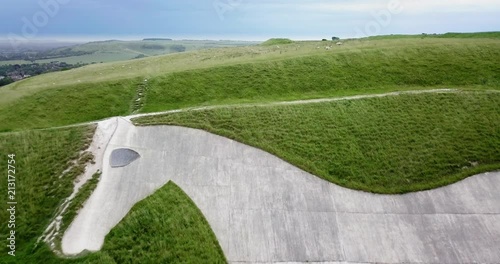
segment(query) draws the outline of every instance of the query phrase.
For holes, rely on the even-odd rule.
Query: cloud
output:
[[[265,2],[257,1],[253,1],[250,3],[245,3],[245,8],[254,11],[269,12],[271,11],[280,13],[284,13],[292,11],[296,11],[312,13],[337,12],[345,11],[350,12],[360,12],[382,7],[385,5],[378,0],[372,1],[338,1],[334,2],[330,1],[320,1],[316,0],[314,1],[269,1]]]
[[[420,13],[427,12],[447,12],[445,13],[454,12],[490,12],[494,10],[500,10],[500,2],[497,0],[442,0],[438,1],[432,0],[401,0],[404,6],[406,12]]]
[[[494,0],[327,0],[186,0],[182,1],[168,0],[70,0],[50,22],[46,27],[40,28],[39,35],[103,35],[165,35],[169,36],[184,35],[205,37],[216,35],[222,38],[230,38],[236,34],[248,36],[266,36],[285,35],[291,38],[305,36],[321,36],[330,32],[343,36],[348,36],[357,28],[363,28],[369,22],[374,20],[373,14],[386,9],[391,1],[398,1],[403,8],[402,12],[392,17],[393,22],[382,30],[380,34],[456,31],[488,31],[500,29],[500,0]],[[6,23],[0,24],[0,35],[11,33],[20,34],[23,27],[23,17],[31,19],[35,13],[41,10],[37,0],[18,0],[15,5],[5,5],[0,11],[0,15]],[[221,19],[213,3],[230,4],[231,8],[226,9]],[[40,0],[46,2],[55,0]]]
[[[248,8],[255,10],[273,10],[275,11],[300,10],[304,12],[367,12],[379,10],[387,7],[392,2],[397,2],[401,4],[407,12],[441,12],[464,11],[472,12],[500,10],[500,1],[496,0],[407,0],[367,0],[347,1],[343,0],[339,1],[324,1],[320,0],[304,1],[296,1],[298,0],[286,1],[253,1],[247,4]]]

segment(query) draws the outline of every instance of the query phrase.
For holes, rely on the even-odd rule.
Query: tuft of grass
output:
[[[134,119],[135,123],[141,125],[176,125],[202,129],[260,148],[326,180],[346,187],[375,193],[396,194],[431,189],[450,184],[481,172],[500,169],[500,92],[462,92],[451,94],[426,94],[393,96],[389,97],[310,104],[255,107],[232,107],[198,111],[192,111]]]
[[[79,166],[83,166],[90,162],[94,162],[94,157],[93,153],[86,151],[81,154],[79,159],[78,159],[77,163]]]
[[[295,42],[287,38],[272,38],[260,44],[263,46],[281,45],[290,44],[294,43]]]

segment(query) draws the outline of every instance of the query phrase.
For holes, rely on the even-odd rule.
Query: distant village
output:
[[[2,86],[34,76],[50,72],[69,70],[70,69],[80,67],[86,65],[81,63],[75,64],[69,64],[65,62],[54,61],[49,63],[16,64],[0,66],[0,86]]]

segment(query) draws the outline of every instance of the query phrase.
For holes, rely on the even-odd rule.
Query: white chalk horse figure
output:
[[[256,263],[284,262],[379,263],[499,263],[500,254],[500,173],[492,173],[472,177],[453,185],[436,190],[396,196],[370,194],[342,188],[303,171],[266,152],[200,130],[168,126],[136,127],[123,119],[117,119],[117,128],[105,152],[102,178],[91,197],[64,235],[62,247],[65,254],[76,254],[86,249],[96,251],[100,249],[107,233],[127,214],[134,204],[150,195],[172,180],[187,193],[200,209],[210,224],[228,260],[233,263],[243,262]],[[136,152],[141,156],[124,167],[111,168],[110,157],[114,150],[126,148]]]

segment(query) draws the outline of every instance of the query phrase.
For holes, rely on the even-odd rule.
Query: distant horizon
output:
[[[196,0],[174,1],[131,0],[126,2],[115,0],[98,1],[90,0],[19,0],[14,4],[4,5],[0,11],[0,16],[4,22],[0,26],[0,37],[20,40],[52,40],[86,42],[114,39],[123,40],[136,40],[146,38],[162,37],[180,39],[262,41],[272,38],[282,37],[297,40],[311,40],[335,37],[346,38],[359,38],[369,36],[399,34],[409,35],[454,32],[492,32],[500,29],[500,2],[496,0],[418,0],[310,0],[306,1],[294,0],[216,0],[206,1]]]
[[[331,37],[295,37],[279,36],[255,38],[247,37],[229,37],[211,36],[213,37],[205,36],[153,36],[146,35],[144,36],[49,36],[24,40],[28,42],[59,42],[80,43],[84,43],[106,41],[141,41],[145,39],[170,39],[176,41],[189,40],[198,41],[202,41],[206,40],[211,41],[237,41],[262,42],[274,38],[287,38],[296,41],[310,41],[326,39],[331,39]],[[381,34],[361,37],[351,36],[335,36],[344,39],[355,39],[359,38],[380,36],[401,35],[419,35],[424,33],[429,35],[434,34],[459,33],[477,33],[500,32],[500,30],[495,30],[493,31],[464,31],[442,32],[432,32],[410,33],[399,33]],[[8,36],[0,36],[0,42],[7,42],[11,41]]]

